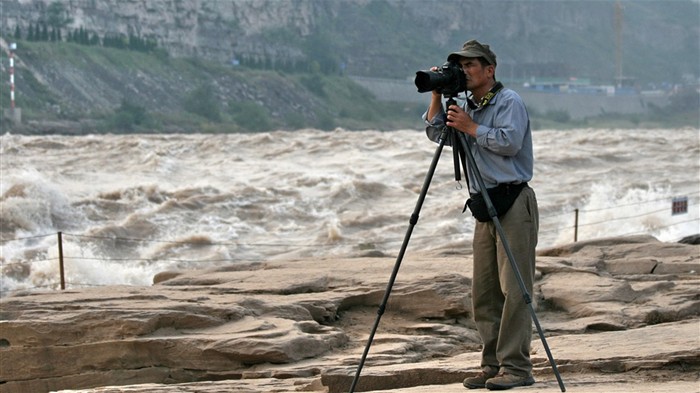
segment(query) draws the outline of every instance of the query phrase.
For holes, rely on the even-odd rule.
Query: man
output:
[[[467,79],[467,90],[473,95],[464,106],[451,105],[444,114],[441,95],[434,90],[430,105],[424,117],[428,126],[426,130],[430,139],[436,142],[444,125],[466,134],[468,144],[487,189],[494,192],[494,206],[503,200],[510,200],[498,212],[499,219],[528,293],[532,293],[535,270],[535,253],[539,220],[538,207],[534,191],[527,184],[533,176],[533,146],[528,114],[520,95],[504,87],[495,79],[496,56],[487,45],[472,40],[465,43],[460,51],[449,54],[448,60],[458,60]],[[464,380],[464,386],[470,389],[482,388],[501,390],[533,384],[532,365],[529,354],[532,332],[532,323],[529,309],[505,250],[492,220],[487,215],[488,220],[476,221],[473,240],[473,269],[472,302],[474,319],[483,344],[480,374]],[[481,191],[473,168],[469,168],[468,178],[471,197],[469,204],[473,214],[477,216],[474,202]]]

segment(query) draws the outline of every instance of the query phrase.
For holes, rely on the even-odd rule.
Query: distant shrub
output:
[[[306,75],[300,78],[300,81],[303,86],[310,91],[320,97],[326,97],[326,93],[324,89],[324,83],[321,77],[315,73],[311,75]]]
[[[218,99],[213,92],[213,87],[208,84],[199,87],[190,92],[185,98],[184,103],[184,108],[186,111],[200,116],[211,121],[217,122],[221,122],[220,104]]]
[[[122,99],[120,106],[114,113],[109,121],[109,125],[116,130],[127,131],[134,131],[140,126],[146,125],[148,121],[148,115],[145,108],[128,101],[126,99]]]
[[[292,130],[304,128],[306,124],[305,118],[298,112],[294,112],[287,115],[284,120],[284,124],[287,128]]]
[[[261,105],[253,101],[232,102],[230,111],[234,122],[244,129],[251,131],[267,131],[273,129],[273,123],[269,116],[268,111]]]
[[[319,129],[329,131],[329,130],[333,130],[336,126],[336,119],[330,114],[326,113],[322,113],[318,115],[318,120],[316,124],[316,125]]]

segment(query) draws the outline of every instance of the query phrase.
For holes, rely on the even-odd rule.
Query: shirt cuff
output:
[[[488,133],[490,129],[487,127],[483,125],[478,125],[478,126],[476,130],[476,140],[479,145],[482,146],[486,147],[488,144]]]

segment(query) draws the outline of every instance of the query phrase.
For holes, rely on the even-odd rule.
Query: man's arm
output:
[[[442,102],[442,98],[440,94],[434,91],[433,90],[430,103],[427,110],[423,115],[423,119],[426,125],[426,134],[429,139],[437,143],[444,127],[444,118],[440,115],[443,113]],[[444,145],[451,146],[450,138],[448,138]]]
[[[494,125],[490,127],[479,125],[477,129],[476,136],[477,143],[487,149],[497,154],[504,156],[513,156],[517,154],[522,147],[526,132],[528,128],[529,122],[527,111],[522,101],[512,96],[507,97],[502,97],[502,103],[494,119]]]
[[[435,117],[439,113],[442,111],[442,104],[441,95],[433,90],[430,104],[428,108],[426,119],[429,121]]]

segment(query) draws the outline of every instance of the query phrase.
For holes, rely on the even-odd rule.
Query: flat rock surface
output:
[[[110,286],[52,292],[18,292],[0,299],[0,392],[330,392],[348,393],[396,262],[394,258],[366,257],[291,260],[245,263],[208,270],[160,273],[150,287]],[[700,392],[700,245],[661,242],[644,236],[582,242],[539,251],[533,305],[567,392]],[[478,372],[480,342],[472,322],[470,305],[471,255],[410,253],[404,258],[355,391],[466,392],[460,381]],[[561,390],[538,333],[534,332],[532,354],[536,384],[516,391],[549,392]]]

